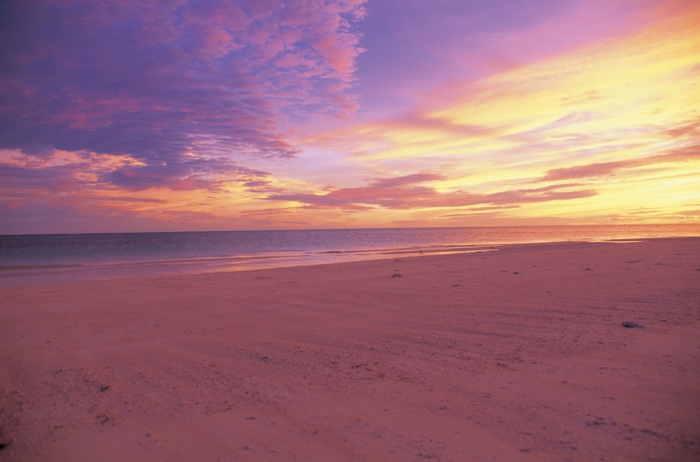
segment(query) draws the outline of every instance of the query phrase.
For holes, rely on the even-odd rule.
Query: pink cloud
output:
[[[697,120],[682,126],[673,128],[673,129],[666,130],[666,134],[674,138],[681,138],[685,137],[700,138],[700,119]],[[700,67],[700,65],[697,66]]]
[[[700,145],[692,145],[686,147],[673,150],[667,153],[643,158],[618,161],[595,163],[563,168],[554,169],[548,170],[544,176],[534,181],[541,182],[567,180],[613,175],[620,170],[662,163],[682,162],[700,159]]]
[[[521,189],[488,194],[477,194],[459,190],[447,193],[441,193],[430,187],[420,185],[420,183],[445,179],[442,175],[432,174],[416,174],[394,178],[375,180],[365,187],[335,189],[325,194],[307,194],[303,193],[283,194],[275,194],[267,197],[266,200],[301,202],[312,208],[336,208],[352,211],[359,211],[377,207],[399,210],[419,208],[460,207],[478,205],[508,206],[529,203],[578,199],[595,195],[596,191],[589,189],[577,189],[582,185],[574,184],[567,184],[528,189]]]

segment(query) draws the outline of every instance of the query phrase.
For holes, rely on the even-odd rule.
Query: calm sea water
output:
[[[373,259],[426,254],[480,251],[495,245],[518,243],[612,240],[628,240],[648,238],[700,236],[700,225],[623,225],[615,226],[497,227],[317,230],[144,233],[0,236],[0,287],[122,277],[243,270]]]

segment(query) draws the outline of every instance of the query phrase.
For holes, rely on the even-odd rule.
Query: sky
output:
[[[340,228],[700,223],[700,2],[687,0],[9,0],[0,3],[0,234]]]

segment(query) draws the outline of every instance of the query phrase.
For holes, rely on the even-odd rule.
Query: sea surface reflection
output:
[[[0,287],[68,282],[101,279],[226,271],[234,271],[388,258],[399,255],[405,256],[484,251],[503,244],[578,241],[620,241],[650,238],[700,236],[700,225],[676,225],[556,226],[536,227],[395,228],[391,229],[231,231],[223,232],[138,233],[0,236]]]

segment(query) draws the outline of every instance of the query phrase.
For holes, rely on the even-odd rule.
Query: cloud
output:
[[[372,182],[372,187],[380,189],[385,189],[398,188],[414,184],[447,179],[443,175],[424,173],[418,173],[420,174],[415,174],[385,179],[379,179]]]
[[[225,183],[236,182],[252,188],[269,183],[270,173],[241,166],[225,158],[212,159],[186,158],[176,163],[153,166],[132,161],[128,158],[89,154],[88,153],[71,159],[59,158],[52,156],[44,159],[33,156],[12,157],[11,162],[0,162],[0,177],[3,181],[0,191],[4,190],[13,195],[23,191],[28,194],[30,189],[54,191],[78,191],[90,188],[103,189],[108,186],[116,186],[127,190],[138,191],[154,187],[165,187],[176,190],[206,189],[215,191]]]
[[[575,179],[611,175],[616,171],[623,168],[628,168],[640,165],[639,161],[633,160],[620,161],[597,163],[564,168],[560,168],[548,170],[545,175],[535,182],[555,181]]]
[[[75,178],[74,174],[79,170],[80,166],[61,166],[38,169],[39,168],[28,168],[14,165],[0,164],[0,176],[3,180],[1,190],[13,196],[21,191],[33,190],[49,191],[55,193],[74,190],[78,188],[80,182]]]
[[[270,173],[237,165],[227,159],[207,159],[196,158],[183,160],[177,163],[151,166],[127,166],[101,174],[99,179],[105,182],[131,190],[142,190],[156,186],[167,187],[178,190],[206,189],[215,190],[224,182],[236,181],[253,186],[258,186]]]
[[[419,185],[426,182],[444,180],[445,176],[433,174],[415,174],[387,179],[375,180],[365,187],[335,189],[325,194],[308,194],[304,193],[286,194],[275,194],[267,197],[267,200],[300,202],[315,208],[337,208],[350,211],[362,211],[377,207],[399,210],[422,208],[453,207],[462,207],[489,204],[496,206],[507,206],[528,203],[578,199],[595,195],[596,191],[589,189],[576,189],[581,185],[575,184],[567,184],[528,189],[521,189],[485,194],[470,193],[460,190],[442,193],[430,187]]]
[[[363,17],[362,0],[226,1],[28,0],[6,2],[0,20],[0,147],[46,158],[56,150],[131,156],[145,165],[117,170],[101,179],[135,190],[155,186],[179,186],[202,167],[205,172],[238,173],[235,164],[210,160],[225,157],[291,158],[301,151],[286,141],[281,131],[287,122],[318,111],[347,117],[357,106],[349,89],[354,77],[356,58],[362,50],[352,24]],[[199,174],[200,187],[205,180]]]
[[[142,167],[125,163],[115,166],[92,156],[81,161],[54,165],[56,161],[52,158],[43,163],[33,159],[13,159],[14,163],[0,161],[0,233],[91,232],[114,232],[150,229],[181,230],[229,229],[232,225],[243,226],[232,217],[239,196],[254,197],[262,192],[268,194],[275,190],[271,185],[271,174],[238,166],[190,166],[196,174],[180,179],[143,178]],[[201,173],[207,169],[216,169],[211,178],[203,178]],[[161,187],[142,191],[159,180]],[[217,170],[227,169],[226,176]]]
[[[369,106],[387,115],[383,107],[386,103],[412,105],[448,82],[473,81],[526,65],[579,48],[585,44],[624,34],[657,18],[653,11],[655,5],[672,3],[665,0],[632,1],[626,0],[562,0],[554,2],[549,0],[520,0],[514,9],[512,1],[500,0],[461,1],[447,0],[420,0],[386,1],[368,2],[364,42],[369,50],[359,58],[368,97],[363,99],[363,111]]]
[[[696,160],[700,160],[700,145],[692,145],[685,147],[675,149],[666,154],[651,156],[644,158],[617,161],[594,163],[563,168],[552,169],[547,171],[545,175],[534,182],[542,182],[568,180],[612,175],[621,170],[662,163],[672,163]]]
[[[471,138],[494,136],[501,134],[503,128],[495,126],[494,127],[476,124],[459,124],[444,118],[433,118],[424,114],[414,113],[403,117],[387,121],[383,123],[381,129],[417,131],[430,131],[434,133],[456,137]]]
[[[682,138],[687,136],[696,138],[700,137],[700,120],[696,120],[692,122],[681,126],[666,130],[666,134],[667,134],[673,138]],[[700,68],[700,65],[696,66]]]

